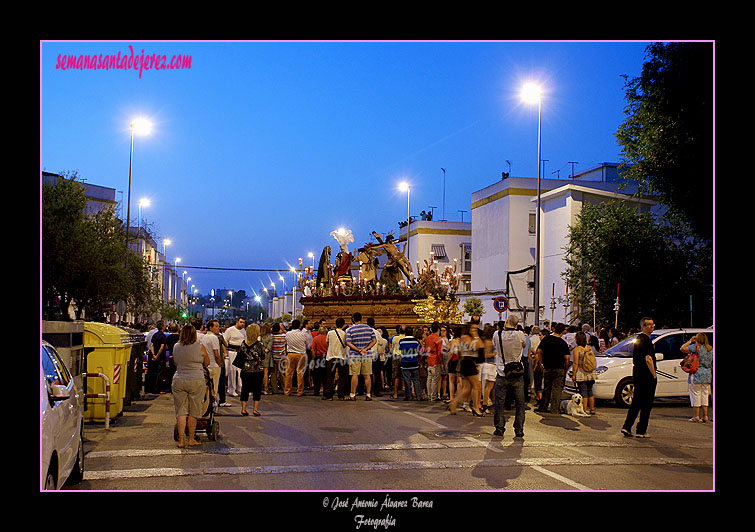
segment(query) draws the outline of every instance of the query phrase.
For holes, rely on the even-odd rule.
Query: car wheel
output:
[[[72,470],[65,484],[72,485],[77,484],[83,480],[84,472],[84,461],[83,442],[80,437],[77,453],[76,461]]]
[[[617,405],[627,408],[631,405],[634,392],[634,387],[632,378],[628,377],[620,381],[617,387],[614,398]]]

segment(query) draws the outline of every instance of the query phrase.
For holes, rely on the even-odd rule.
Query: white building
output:
[[[471,194],[472,222],[472,259],[473,271],[470,295],[478,297],[483,303],[485,310],[482,320],[487,323],[498,321],[498,312],[493,309],[493,299],[504,294],[509,300],[509,312],[515,312],[525,324],[534,324],[534,288],[535,274],[537,178],[509,177]],[[551,298],[564,296],[566,287],[560,275],[566,268],[564,257],[569,225],[574,223],[584,202],[597,203],[614,198],[635,202],[641,210],[647,210],[656,204],[651,201],[632,198],[637,186],[628,185],[618,193],[619,187],[624,182],[618,175],[618,165],[614,163],[602,163],[575,175],[569,179],[541,179],[540,298],[540,321],[551,318]],[[556,321],[565,321],[566,308],[558,304],[552,315]]]
[[[424,268],[426,259],[430,264],[431,257],[438,261],[438,268],[441,272],[447,266],[453,268],[456,264],[456,271],[461,274],[459,291],[467,291],[471,289],[472,245],[472,222],[457,222],[422,220],[412,220],[410,225],[408,246],[404,253],[411,265],[415,275]],[[400,227],[398,249],[402,250],[407,237],[407,226]],[[381,262],[381,266],[386,262],[387,258],[383,255]]]

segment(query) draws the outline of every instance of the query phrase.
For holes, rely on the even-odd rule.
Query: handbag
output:
[[[693,374],[697,372],[699,365],[699,359],[698,354],[694,353],[690,353],[684,357],[684,358],[680,363],[681,368],[685,373]]]
[[[240,349],[237,353],[236,357],[235,358],[232,363],[232,365],[240,369],[243,369],[246,361],[246,353]]]
[[[505,364],[504,369],[504,373],[505,377],[519,377],[524,375],[524,367],[521,361],[514,362],[510,362]]]

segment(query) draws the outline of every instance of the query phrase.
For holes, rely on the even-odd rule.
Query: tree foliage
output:
[[[473,296],[466,300],[463,306],[464,312],[472,316],[481,316],[486,311],[482,302],[479,298]]]
[[[86,200],[83,187],[77,180],[78,176],[75,172],[61,176],[55,184],[43,183],[42,198],[42,268],[43,310],[49,317],[58,316],[62,319],[67,319],[69,306],[75,301],[78,319],[85,308],[89,317],[117,301],[125,301],[131,310],[147,309],[153,306],[153,292],[144,262],[137,252],[125,249],[125,228],[112,209],[103,209],[91,215],[85,214]]]
[[[660,201],[672,213],[685,219],[699,238],[708,242],[713,236],[713,48],[712,43],[653,43],[646,48],[646,59],[639,77],[625,80],[625,93],[627,104],[625,111],[627,118],[617,131],[617,139],[622,148],[622,168],[627,168],[624,177],[641,184],[641,192],[658,195]]]
[[[612,326],[615,318],[614,305],[618,287],[620,304],[619,329],[636,328],[641,317],[652,316],[658,325],[675,327],[689,325],[689,299],[693,296],[693,308],[697,309],[694,325],[708,327],[712,322],[712,287],[709,267],[711,260],[696,244],[689,226],[681,223],[672,224],[650,212],[637,212],[634,202],[612,201],[595,205],[585,203],[574,225],[569,227],[569,242],[566,248],[567,269],[562,275],[569,283],[570,296],[579,302],[579,321],[591,323],[593,318],[592,292],[595,286],[596,298],[596,320],[606,326]]]

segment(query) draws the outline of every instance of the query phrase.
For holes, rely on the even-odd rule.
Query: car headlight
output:
[[[606,366],[598,366],[595,371],[597,375],[598,374],[599,375],[606,372],[609,368]]]

